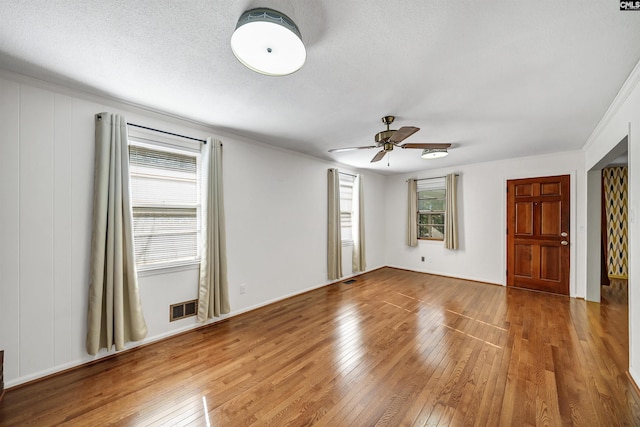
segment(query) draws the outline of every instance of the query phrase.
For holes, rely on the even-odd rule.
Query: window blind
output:
[[[341,238],[343,242],[353,242],[352,224],[353,220],[353,189],[354,177],[348,175],[340,174],[340,199],[341,233]]]
[[[157,147],[130,141],[129,151],[135,251],[137,267],[149,268],[194,261],[198,261],[198,244],[200,229],[200,164],[199,153],[169,149],[165,147]]]
[[[438,177],[440,178],[423,179],[417,181],[417,192],[423,191],[436,190],[445,190],[445,177]]]

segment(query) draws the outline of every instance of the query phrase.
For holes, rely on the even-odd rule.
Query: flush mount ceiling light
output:
[[[422,154],[421,157],[424,159],[434,159],[444,157],[448,155],[448,152],[446,148],[434,148],[430,149],[425,149]]]
[[[278,76],[288,75],[300,69],[306,61],[306,52],[299,29],[289,17],[277,11],[266,8],[256,8],[244,12],[238,21],[236,28],[231,38],[231,46],[234,54],[241,63],[252,70],[265,75]]]

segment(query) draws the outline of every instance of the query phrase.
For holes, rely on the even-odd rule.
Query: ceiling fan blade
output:
[[[376,148],[377,146],[373,145],[375,146],[369,146],[353,147],[337,148],[328,150],[328,152],[340,152],[356,150],[363,149],[367,149]]]
[[[398,143],[420,130],[421,129],[416,127],[410,126],[405,126],[396,131],[389,139],[389,142],[396,143]]]
[[[452,145],[449,143],[407,143],[400,146],[400,147],[404,149],[406,148],[425,149],[445,149],[450,147]]]
[[[387,151],[382,150],[376,154],[371,161],[372,163],[375,162],[379,161],[385,156],[386,152]]]

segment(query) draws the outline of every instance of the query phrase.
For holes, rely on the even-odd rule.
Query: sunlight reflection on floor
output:
[[[206,426],[209,427],[211,426],[209,416],[208,410],[208,406],[206,401],[206,397],[204,396],[202,396],[203,405],[203,409],[204,413]]]

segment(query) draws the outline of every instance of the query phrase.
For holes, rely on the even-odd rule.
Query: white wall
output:
[[[387,217],[396,219],[387,223],[387,262],[391,266],[449,276],[504,285],[506,280],[506,180],[511,179],[570,174],[571,178],[571,259],[570,290],[572,296],[584,297],[586,289],[583,258],[579,255],[584,251],[584,193],[585,185],[583,152],[576,151],[549,155],[514,159],[462,166],[450,169],[436,169],[410,174],[389,177],[387,181]],[[407,209],[407,179],[443,176],[451,172],[458,172],[459,234],[460,249],[455,251],[444,249],[443,242],[419,240],[418,247],[410,247],[405,244]]]
[[[232,286],[245,285],[246,294],[232,293],[232,306],[247,309],[325,283],[327,279],[326,255],[327,251],[327,174],[328,164],[288,151],[241,141],[237,139],[225,145],[225,199],[227,219],[227,244],[229,256],[229,279]],[[384,177],[376,174],[364,174],[365,192],[365,213],[367,270],[384,266]],[[352,275],[350,245],[343,248],[343,273],[346,277]],[[339,167],[343,171],[353,173],[354,171]]]
[[[218,136],[224,142],[224,180],[227,226],[228,264],[232,315],[326,284],[327,168],[336,166],[309,157],[220,133],[202,126],[8,73],[0,73],[0,346],[5,351],[4,379],[8,387],[91,360],[85,351],[86,319],[94,156],[94,115],[102,111],[123,112],[129,121],[195,137]],[[139,280],[143,308],[149,331],[146,343],[196,326],[195,317],[169,323],[169,304],[197,298],[197,270],[193,268],[161,274],[143,275]],[[368,267],[373,269],[384,265],[384,177],[369,173],[365,175],[366,244]],[[351,261],[343,266],[344,275],[351,275]],[[239,285],[244,285],[247,293],[240,295]]]
[[[628,273],[629,297],[629,339],[630,363],[629,372],[637,384],[640,384],[640,288],[638,282],[640,275],[640,228],[638,223],[640,212],[640,136],[640,79],[640,62],[632,72],[609,109],[584,147],[587,170],[597,167],[599,162],[609,154],[628,134],[628,203],[629,215],[628,242],[629,248],[628,261],[629,269]]]
[[[326,169],[335,165],[230,135],[196,124],[0,71],[0,348],[5,350],[5,382],[8,387],[91,360],[84,350],[93,180],[94,114],[103,111],[124,112],[130,121],[197,137],[220,136],[224,143],[224,167],[230,290],[232,315],[326,284]],[[386,265],[500,284],[505,284],[506,180],[526,177],[571,174],[571,296],[586,296],[586,170],[597,164],[630,130],[640,129],[640,73],[637,68],[583,151],[501,161],[387,177],[365,172],[366,243],[368,270]],[[460,251],[446,251],[439,242],[420,241],[417,249],[405,246],[406,179],[442,176],[450,172],[459,172]],[[140,290],[149,331],[147,342],[197,326],[193,318],[168,323],[168,304],[196,298],[197,270],[190,269],[140,277]],[[640,214],[640,196],[634,196],[640,186],[640,138],[629,137],[629,244],[630,372],[637,382],[640,363],[640,327],[640,295],[635,280],[640,259],[640,230],[634,216]],[[343,271],[349,277],[351,247],[345,247]],[[245,286],[246,294],[239,294],[240,284]]]

